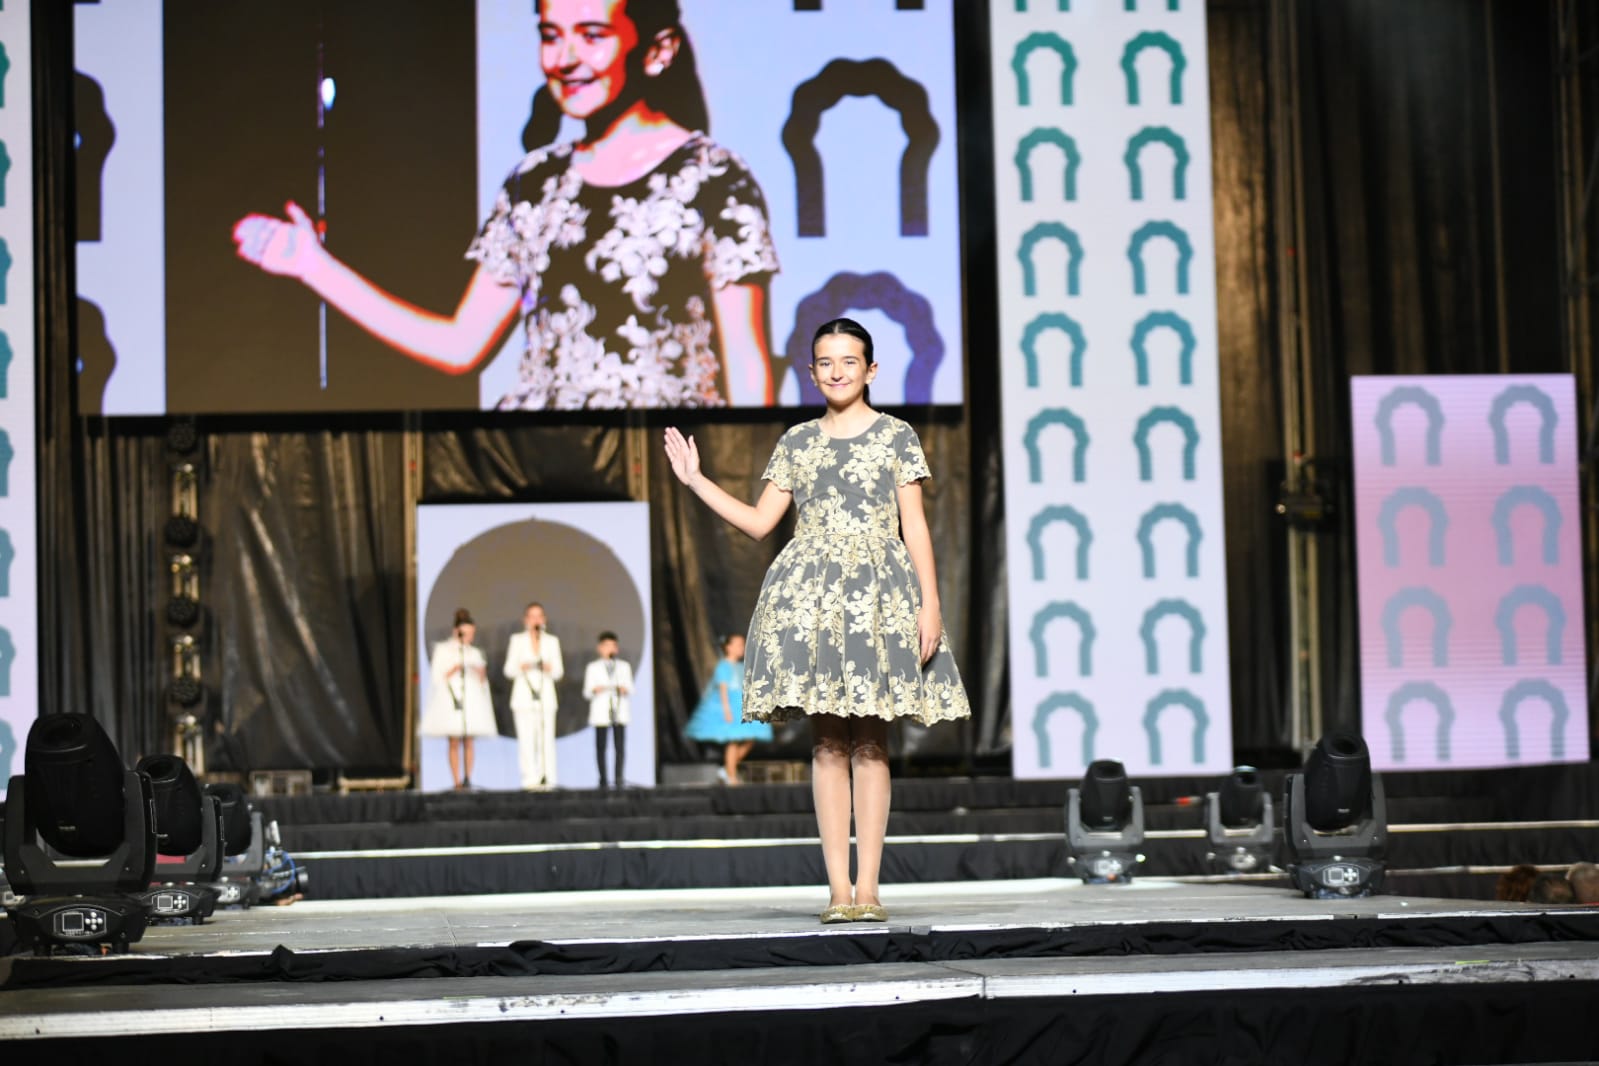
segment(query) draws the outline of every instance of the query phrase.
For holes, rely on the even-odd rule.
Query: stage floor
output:
[[[1144,880],[1125,886],[1089,886],[1058,880],[892,886],[883,892],[891,922],[822,927],[815,918],[826,892],[816,887],[603,892],[324,902],[220,913],[204,926],[154,926],[128,958],[0,960],[0,1040],[297,1029],[331,1029],[855,1007],[940,1001],[1430,984],[1599,980],[1599,910],[1390,897],[1321,902],[1278,888]]]

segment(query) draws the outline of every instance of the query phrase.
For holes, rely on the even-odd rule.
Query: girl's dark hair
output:
[[[619,639],[614,632],[607,630],[599,633],[596,643],[610,641],[619,643]]]
[[[465,608],[459,608],[454,612],[452,628],[458,629],[464,625],[476,625],[469,611]]]
[[[684,129],[710,134],[710,117],[693,47],[683,26],[677,0],[625,0],[625,12],[634,23],[639,35],[639,43],[627,60],[627,76],[631,84],[644,84],[643,100]],[[528,122],[523,129],[523,146],[528,151],[553,143],[558,135],[562,114],[547,86],[541,86],[534,94]],[[671,64],[659,76],[651,77],[644,73],[644,57],[655,36],[664,29],[675,30],[680,45]],[[541,14],[539,0],[533,0],[535,17]]]
[[[733,632],[721,635],[718,639],[718,645],[720,650],[725,653],[733,639],[739,638],[743,638],[745,634]]]
[[[857,322],[848,318],[836,318],[825,323],[819,327],[813,337],[812,346],[813,360],[816,346],[823,337],[831,335],[839,335],[848,336],[858,340],[862,344],[866,361],[869,365],[874,362],[873,343],[869,332]]]

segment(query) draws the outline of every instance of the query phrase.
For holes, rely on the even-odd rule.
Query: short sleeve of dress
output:
[[[895,485],[903,485],[930,478],[931,474],[916,432],[908,425],[902,423],[896,439],[894,469]]]
[[[707,175],[697,200],[706,225],[707,273],[714,289],[778,272],[779,265],[770,232],[768,210],[762,191],[748,167],[736,154],[718,146],[710,146],[707,155]]]
[[[788,446],[788,434],[785,434],[777,443],[761,478],[780,489],[791,492],[793,487],[792,466]]]
[[[713,675],[712,686],[727,685],[730,689],[734,687],[733,664],[724,658],[719,661]]]
[[[465,253],[465,258],[479,262],[488,275],[501,284],[522,286],[525,281],[521,271],[521,257],[518,253],[522,242],[516,231],[512,215],[512,187],[517,184],[518,175],[514,173],[497,194],[494,208]]]

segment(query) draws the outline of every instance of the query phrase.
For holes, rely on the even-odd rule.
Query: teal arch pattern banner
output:
[[[37,525],[35,466],[34,190],[28,177],[33,171],[32,47],[30,41],[31,7],[29,0],[6,0],[0,7],[0,54],[7,58],[0,109],[0,178],[10,175],[0,196],[0,257],[10,269],[0,271],[0,799],[4,798],[11,774],[22,774],[23,746],[39,707]]]
[[[1232,766],[1227,609],[1223,535],[1213,207],[1205,4],[1175,0],[1075,3],[1052,0],[1001,0],[989,7],[1000,318],[1000,359],[1009,570],[1009,648],[1013,701],[1023,719],[1013,737],[1013,770],[1019,778],[1075,778],[1092,758],[1119,758],[1133,774],[1209,774]]]
[[[1355,514],[1362,726],[1377,769],[1501,766],[1586,759],[1589,749],[1578,482],[1575,383],[1569,375],[1356,377],[1350,391],[1355,457]]]

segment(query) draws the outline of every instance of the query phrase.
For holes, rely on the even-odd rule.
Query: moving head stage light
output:
[[[1211,850],[1207,853],[1207,861],[1215,872],[1226,874],[1239,873],[1263,873],[1271,869],[1274,829],[1273,806],[1270,796],[1266,794],[1257,770],[1251,766],[1239,766],[1223,780],[1218,790],[1206,794],[1204,804],[1205,821]]]
[[[129,895],[149,887],[156,856],[155,814],[149,776],[126,769],[108,736],[91,716],[76,714],[53,714],[37,718],[29,732],[24,759],[24,774],[11,778],[5,803],[5,868],[13,891],[27,900],[7,909],[22,947],[41,954],[63,944],[108,944],[121,953],[143,936],[147,921],[143,906]]]
[[[214,912],[219,893],[211,884],[221,875],[224,855],[224,837],[221,807],[215,795],[204,795],[186,762],[173,754],[146,756],[135,767],[150,778],[155,803],[158,847],[154,882],[139,896],[151,918],[201,923]]]
[[[1385,870],[1386,808],[1382,779],[1372,774],[1368,749],[1363,739],[1355,734],[1335,732],[1322,737],[1307,759],[1302,773],[1289,775],[1285,785],[1283,828],[1289,878],[1296,888],[1313,898],[1342,898],[1369,895],[1380,890]]]
[[[277,823],[265,821],[261,812],[252,808],[242,788],[233,784],[209,785],[208,792],[218,801],[227,851],[215,888],[223,905],[249,907],[261,902],[270,902],[305,891],[308,883],[308,872],[297,865],[282,848]]]
[[[1066,810],[1068,861],[1076,875],[1088,884],[1123,883],[1131,881],[1135,870],[1146,858],[1138,852],[1144,841],[1144,814],[1140,788],[1130,785],[1123,765],[1115,760],[1096,760],[1088,766],[1079,788],[1069,789]]]

